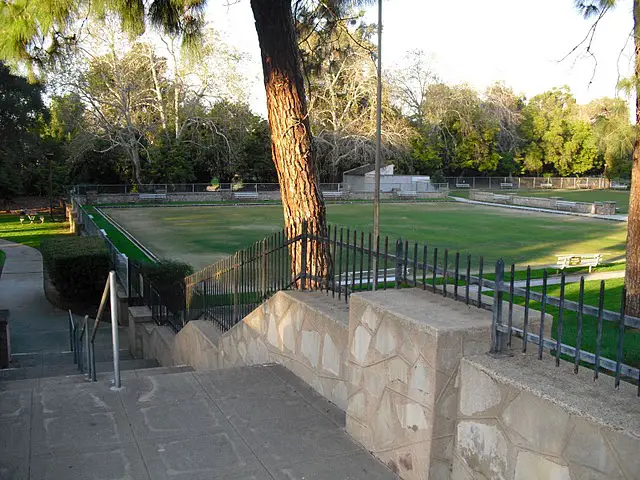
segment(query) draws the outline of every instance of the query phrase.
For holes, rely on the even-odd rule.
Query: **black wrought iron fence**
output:
[[[506,277],[502,260],[487,274],[483,257],[474,257],[444,248],[384,237],[376,239],[368,232],[332,226],[321,229],[304,222],[297,230],[282,230],[186,278],[184,283],[167,289],[157,289],[141,276],[129,279],[134,293],[151,308],[155,321],[169,324],[177,331],[191,319],[206,319],[227,331],[278,290],[315,290],[345,301],[355,292],[396,288],[415,287],[493,312],[491,352],[496,355],[531,354],[531,345],[537,358],[553,356],[557,365],[572,361],[576,373],[582,368],[591,368],[594,378],[604,375],[613,378],[616,388],[623,381],[637,385],[640,396],[640,318],[626,315],[624,303],[616,310],[605,309],[605,295],[610,296],[603,281],[599,286],[598,305],[590,305],[585,292],[593,285],[582,276],[577,294],[566,295],[567,277],[564,273],[551,278],[546,270],[518,272],[513,264]],[[550,295],[551,284],[557,282],[558,296]],[[135,267],[129,270],[137,276]],[[547,314],[553,317],[551,326]]]
[[[94,220],[93,215],[88,213],[80,204],[73,199],[73,207],[78,213],[80,218],[80,222],[85,233],[90,236],[99,236],[103,241],[105,246],[108,251],[110,260],[110,268],[114,270],[119,283],[125,291],[129,291],[129,271],[128,273],[129,262],[128,257],[119,251],[108,236],[106,232],[98,226]]]
[[[559,293],[558,297],[549,295],[550,278],[546,269],[542,273],[541,284],[535,287],[531,275],[531,267],[527,268],[525,281],[516,282],[515,265],[511,265],[509,280],[505,281],[505,263],[501,260],[496,263],[493,291],[494,301],[493,307],[492,352],[497,355],[515,355],[513,336],[521,339],[520,352],[526,354],[531,343],[538,360],[550,355],[555,358],[555,364],[559,367],[564,360],[574,364],[574,373],[578,374],[581,367],[591,369],[595,381],[601,373],[614,377],[614,386],[619,389],[622,379],[637,386],[637,393],[640,397],[640,318],[626,315],[626,290],[623,285],[618,297],[617,291],[607,289],[604,281],[586,282],[584,276],[580,277],[575,301],[567,297],[567,277],[563,270],[559,278]],[[513,304],[524,306],[524,319],[521,327],[513,324]],[[606,297],[613,297],[614,302],[619,300],[619,308],[612,310],[605,309]],[[546,313],[553,313],[553,323],[550,336],[546,332],[550,329],[545,329]],[[535,308],[539,317],[536,328],[532,328],[531,323],[535,319],[530,316],[530,308]],[[590,289],[591,293],[588,297],[597,299],[597,306],[588,304],[587,293]],[[508,303],[508,312],[505,324],[504,301]]]
[[[170,285],[156,285],[146,275],[142,264],[134,261],[129,261],[129,306],[147,306],[151,311],[153,320],[159,325],[168,325],[176,332],[180,331],[189,320],[194,319],[189,314],[186,305],[185,282],[180,281]]]
[[[371,233],[333,226],[318,228],[305,222],[296,230],[282,230],[186,278],[186,305],[192,318],[205,318],[215,322],[224,330],[229,329],[275,292],[294,288],[302,290],[317,290],[346,301],[352,292],[412,286],[430,290],[472,305],[489,308],[492,300],[483,295],[483,287],[491,287],[493,283],[483,278],[483,257],[475,258],[445,249],[383,237],[374,242]]]

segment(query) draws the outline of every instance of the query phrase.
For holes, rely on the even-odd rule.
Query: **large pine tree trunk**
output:
[[[250,0],[261,50],[272,146],[272,154],[279,180],[286,228],[300,233],[304,221],[309,222],[310,231],[326,231],[326,212],[319,186],[312,148],[312,138],[300,65],[299,53],[291,10],[291,0]],[[324,278],[326,273],[326,248],[316,248],[317,242],[306,246],[307,254],[303,259],[301,241],[291,249],[293,274],[299,274],[306,262],[306,270],[316,278]]]
[[[634,77],[636,84],[636,135],[633,154],[633,159],[631,175],[631,185],[627,233],[625,284],[627,288],[627,314],[640,317],[640,134],[640,89],[638,83],[640,76],[640,0],[633,1],[635,56],[635,68]]]

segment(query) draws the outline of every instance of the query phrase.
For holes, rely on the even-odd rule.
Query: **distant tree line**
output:
[[[21,194],[47,194],[50,175],[56,193],[61,193],[64,186],[79,183],[208,183],[212,181],[277,182],[267,121],[252,111],[246,102],[247,80],[242,73],[243,55],[225,44],[213,30],[207,30],[203,46],[197,54],[185,52],[170,38],[162,42],[130,41],[107,23],[93,29],[93,44],[46,67],[43,83],[30,83],[0,63],[0,196],[7,198]],[[580,106],[567,87],[556,88],[527,99],[500,83],[481,93],[466,85],[450,85],[440,81],[422,52],[410,52],[402,69],[388,70],[383,79],[383,161],[396,164],[397,172],[435,176],[606,175],[611,178],[629,178],[635,134],[626,101],[605,97]],[[343,171],[374,161],[376,92],[374,28],[357,16],[327,28],[317,28],[321,20],[309,13],[299,16],[297,26],[319,175],[322,182],[340,181]]]

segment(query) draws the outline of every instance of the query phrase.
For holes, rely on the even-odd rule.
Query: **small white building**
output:
[[[429,176],[394,175],[394,165],[389,165],[381,168],[380,173],[380,192],[391,193],[398,191],[406,191],[425,192],[436,191],[435,187],[431,184]],[[343,190],[349,192],[373,192],[375,183],[375,166],[370,164],[350,170],[343,173]]]

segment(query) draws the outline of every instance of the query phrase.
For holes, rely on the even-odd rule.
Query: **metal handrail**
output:
[[[86,342],[86,346],[88,353],[88,372],[89,380],[93,381],[97,381],[97,376],[95,354],[95,340],[102,317],[106,307],[107,298],[110,298],[111,319],[112,327],[112,337],[114,372],[114,388],[120,388],[121,384],[119,358],[119,338],[117,312],[116,281],[116,276],[115,271],[111,270],[109,274],[103,293],[97,314],[91,332],[87,331]],[[85,323],[81,337],[88,325],[89,317],[85,316]]]
[[[76,348],[75,346],[77,361],[78,368],[83,374],[85,368],[84,347],[82,341],[85,335],[87,329],[88,323],[88,316],[85,316],[85,320],[79,332],[76,336]],[[77,325],[75,330],[78,330]]]
[[[91,343],[94,343],[98,328],[102,318],[106,305],[107,300],[109,295],[110,287],[110,282],[108,277],[105,286],[102,296],[98,311],[96,316],[94,326],[91,335]]]
[[[76,351],[74,343],[75,336],[76,332],[76,328],[75,324],[71,310],[68,310],[69,318],[69,335],[70,347],[70,351],[74,353],[74,365],[76,362]]]

